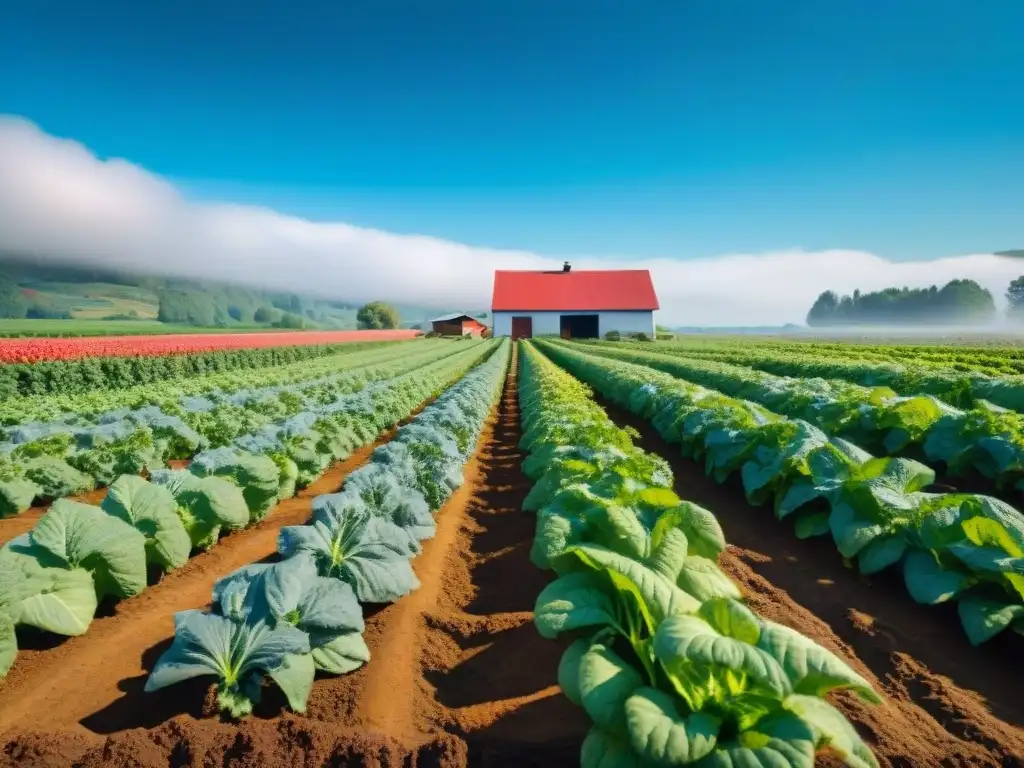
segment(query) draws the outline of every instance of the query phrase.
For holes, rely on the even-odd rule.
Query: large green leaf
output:
[[[715,750],[721,723],[718,719],[705,713],[697,712],[684,716],[668,693],[649,687],[641,687],[624,702],[630,744],[643,765],[658,766],[675,766],[693,763]]]
[[[713,627],[719,633],[740,641],[753,645],[758,642],[761,632],[760,620],[747,606],[735,599],[719,598],[705,601],[700,608],[699,615]]]
[[[948,601],[971,585],[971,581],[965,574],[942,567],[931,552],[914,550],[908,553],[903,563],[904,580],[909,593],[916,602],[927,605],[933,605]]]
[[[176,504],[173,494],[165,487],[153,484],[138,476],[124,475],[117,479],[110,487],[100,507],[109,514],[133,526],[146,537],[147,560],[169,570],[182,566],[188,561],[192,543],[188,533],[176,512]]]
[[[634,668],[605,645],[592,645],[579,661],[578,679],[580,698],[583,707],[595,724],[605,732],[625,736],[627,732],[625,702],[643,683],[643,678]]]
[[[583,657],[591,647],[592,642],[590,638],[580,638],[573,642],[565,651],[560,660],[557,676],[559,685],[564,695],[577,706],[582,706],[582,694],[580,690],[580,664]]]
[[[725,536],[717,519],[713,513],[693,503],[684,501],[669,513],[666,523],[678,525],[686,535],[689,553],[715,560],[726,547]]]
[[[782,666],[795,693],[822,696],[835,688],[850,688],[862,698],[873,703],[881,703],[881,699],[868,682],[845,663],[829,651],[792,629],[766,620],[762,620],[762,631],[757,646],[768,654]]]
[[[88,629],[97,607],[97,596],[91,574],[82,568],[45,567],[33,555],[20,553],[13,547],[0,548],[0,618],[5,616],[15,624],[22,624],[66,636],[82,635]]]
[[[593,727],[588,733],[582,745],[580,763],[580,768],[642,768],[639,758],[633,751],[627,739],[618,738]]]
[[[1007,603],[969,595],[960,599],[957,606],[962,625],[972,645],[977,646],[993,637],[1017,622],[1024,624],[1024,605]]]
[[[654,653],[668,672],[675,677],[677,690],[688,697],[694,707],[700,709],[707,698],[719,695],[718,678],[725,680],[724,687],[733,688],[735,693],[755,686],[779,698],[786,696],[792,691],[791,684],[779,662],[761,648],[719,633],[704,619],[694,616],[675,616],[665,620],[659,625],[654,638]]]
[[[614,595],[608,594],[606,582],[599,573],[586,571],[564,575],[551,583],[539,594],[535,605],[534,622],[540,634],[546,638],[553,639],[565,632],[581,628],[618,626],[617,611]]]
[[[884,534],[883,526],[872,520],[862,518],[858,509],[845,499],[835,505],[829,519],[830,526],[837,548],[844,557],[851,558],[857,555],[860,551],[874,540]]]
[[[893,535],[880,537],[873,540],[858,553],[858,563],[860,572],[864,574],[873,574],[881,571],[890,566],[899,562],[906,550],[906,539],[901,535]]]
[[[764,719],[752,729],[741,732],[736,742],[720,743],[715,751],[695,764],[695,768],[813,768],[815,760],[815,746],[816,736],[810,725],[791,714]]]
[[[714,560],[696,556],[687,557],[677,578],[677,585],[686,592],[702,602],[717,598],[731,598],[738,599],[741,595],[739,588],[722,570]]]
[[[268,670],[269,675],[285,695],[291,709],[296,712],[303,714],[306,710],[306,704],[313,685],[315,674],[314,660],[311,654],[292,654],[285,656],[280,666]]]
[[[818,697],[796,694],[787,698],[784,704],[785,708],[799,717],[812,728],[816,736],[816,745],[818,749],[829,747],[841,757],[849,768],[878,768],[878,762],[870,750],[847,719],[831,705]]]
[[[28,535],[31,545],[25,553],[37,556],[44,565],[62,565],[69,568],[82,568],[92,573],[99,597],[109,594],[119,598],[129,598],[139,593],[146,587],[146,559],[145,538],[142,533],[123,521],[113,517],[96,507],[60,498],[53,503]]]
[[[580,570],[596,570],[605,569],[620,573],[635,585],[656,624],[668,616],[695,612],[699,607],[699,601],[659,574],[642,564],[626,556],[596,545],[585,545],[573,548],[555,561],[555,570],[560,573],[568,573]]]
[[[311,653],[316,669],[333,674],[346,674],[368,663],[370,659],[370,652],[361,631],[351,631],[336,636],[326,643],[312,649]]]

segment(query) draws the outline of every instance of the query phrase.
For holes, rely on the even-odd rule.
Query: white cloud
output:
[[[526,252],[480,248],[420,235],[402,235],[337,223],[312,222],[255,206],[194,203],[182,197],[172,184],[124,160],[101,160],[79,143],[48,135],[24,119],[0,116],[0,250],[31,253],[43,260],[60,258],[113,267],[128,267],[147,272],[238,281],[358,301],[380,298],[424,306],[477,308],[489,305],[493,269],[557,268],[563,260]],[[869,290],[894,285],[923,286],[965,276],[977,280],[1001,299],[1008,281],[1024,272],[1024,262],[986,254],[965,255],[922,262],[891,262],[866,252],[837,250],[814,252],[796,250],[695,260],[572,258],[576,268],[650,268],[663,310],[658,321],[694,325],[742,325],[799,322],[821,290]]]

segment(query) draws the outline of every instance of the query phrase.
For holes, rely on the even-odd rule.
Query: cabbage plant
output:
[[[183,565],[189,560],[192,543],[184,524],[176,513],[176,502],[171,492],[165,487],[151,483],[135,475],[123,475],[112,484],[101,504],[101,508],[110,515],[129,524],[142,533],[145,538],[146,561],[169,571]]]
[[[109,596],[124,599],[138,594],[146,587],[146,539],[141,532],[123,520],[108,514],[98,507],[59,498],[28,533],[18,537],[7,544],[12,551],[33,558],[42,566],[48,568],[81,569],[91,574],[97,597]]]
[[[186,470],[160,470],[151,473],[151,482],[166,487],[173,497],[175,505],[174,510],[188,535],[193,548],[206,550],[216,543],[222,530],[242,529],[249,523],[249,512],[242,490],[235,483],[218,476],[199,477]]]

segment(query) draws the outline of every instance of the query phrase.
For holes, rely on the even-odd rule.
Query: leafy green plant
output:
[[[538,596],[534,622],[542,636],[575,638],[559,664],[559,682],[566,697],[585,710],[594,724],[581,749],[581,766],[697,765],[702,766],[814,766],[816,751],[827,746],[855,768],[878,764],[849,722],[823,698],[834,689],[849,688],[869,702],[881,701],[870,685],[839,658],[792,630],[758,617],[738,599],[740,593],[715,562],[726,543],[713,514],[674,496],[669,468],[657,459],[647,459],[587,396],[586,388],[542,358],[531,345],[523,345],[520,396],[529,466],[536,482],[529,501],[538,518],[535,561],[559,574]],[[647,396],[631,399],[635,409],[645,410]],[[707,424],[684,426],[691,434],[707,430]],[[775,468],[765,467],[769,481]]]
[[[685,455],[704,459],[708,472],[720,481],[739,470],[749,500],[757,505],[773,497],[777,517],[793,519],[798,537],[830,535],[843,556],[855,559],[862,573],[872,574],[889,567],[902,567],[910,596],[926,605],[955,599],[964,629],[973,645],[981,644],[1005,628],[1024,633],[1024,559],[1024,516],[1011,506],[990,497],[973,494],[937,494],[924,491],[936,480],[932,469],[905,458],[876,458],[847,441],[831,437],[804,421],[782,417],[747,401],[734,399],[648,367],[583,353],[562,342],[543,342],[543,347],[554,359],[617,402],[648,419],[667,440],[679,443]]]

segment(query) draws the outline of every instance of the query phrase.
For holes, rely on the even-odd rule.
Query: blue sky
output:
[[[475,245],[559,254],[691,258],[796,247],[862,249],[895,260],[1024,247],[1024,86],[1023,3],[1018,0],[674,0],[463,0],[344,2],[57,2],[6,3],[0,14],[0,112],[24,116],[49,134],[76,139],[101,157],[122,157],[174,182],[190,196],[264,205],[310,218],[434,236]]]

